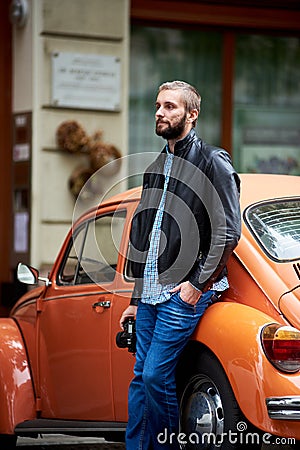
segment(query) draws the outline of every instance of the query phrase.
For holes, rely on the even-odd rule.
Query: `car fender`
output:
[[[26,420],[34,419],[36,417],[35,406],[35,399],[30,370],[27,356],[21,333],[15,321],[11,318],[1,318],[0,321],[0,434],[13,434],[16,425]]]
[[[266,406],[266,398],[289,395],[300,396],[300,373],[288,374],[279,371],[270,363],[265,355],[261,345],[260,336],[261,329],[265,324],[274,323],[274,319],[262,312],[245,305],[228,302],[219,302],[208,308],[201,320],[192,338],[200,342],[210,349],[222,365],[230,383],[239,406],[246,418],[255,426],[270,433],[285,436],[287,432],[292,436],[300,440],[299,421],[288,421],[288,428],[286,421],[273,420],[269,418]]]

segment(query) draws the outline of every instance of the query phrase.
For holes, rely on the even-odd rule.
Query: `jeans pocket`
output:
[[[172,294],[171,299],[175,300],[177,304],[179,304],[191,310],[194,310],[194,305],[192,305],[186,302],[181,298],[180,293],[181,292],[176,292]]]
[[[209,290],[202,294],[200,298],[196,304],[197,311],[199,311],[202,315],[206,309],[213,303],[214,303],[216,296],[216,291],[212,290]]]

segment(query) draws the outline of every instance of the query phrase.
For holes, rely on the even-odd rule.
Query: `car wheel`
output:
[[[3,449],[7,450],[14,449],[16,448],[17,438],[17,436],[13,435],[8,435],[0,434],[0,448]]]
[[[185,450],[197,450],[203,449],[212,450],[216,449],[229,450],[244,448],[244,444],[247,449],[261,449],[260,430],[254,430],[245,418],[239,408],[228,380],[221,365],[211,353],[204,351],[200,356],[193,374],[188,377],[180,402],[180,440],[181,448]]]

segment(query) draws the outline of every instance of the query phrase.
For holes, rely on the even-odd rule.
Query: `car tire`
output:
[[[17,436],[15,435],[10,435],[0,434],[0,449],[10,450],[16,448],[17,440]]]
[[[194,373],[190,374],[184,384],[184,388],[180,402],[180,440],[181,448],[185,450],[212,450],[216,449],[228,450],[232,450],[244,448],[244,445],[248,449],[261,449],[261,432],[253,428],[245,418],[242,413],[238,405],[226,375],[222,367],[216,358],[208,351],[204,350],[200,354],[194,369]]]

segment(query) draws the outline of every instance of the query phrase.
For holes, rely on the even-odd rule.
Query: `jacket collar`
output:
[[[177,156],[180,156],[183,151],[185,150],[187,145],[188,145],[197,137],[194,128],[192,128],[188,134],[182,139],[176,142],[174,150],[174,154]],[[167,152],[166,147],[168,146],[165,146],[163,152],[165,153]]]

